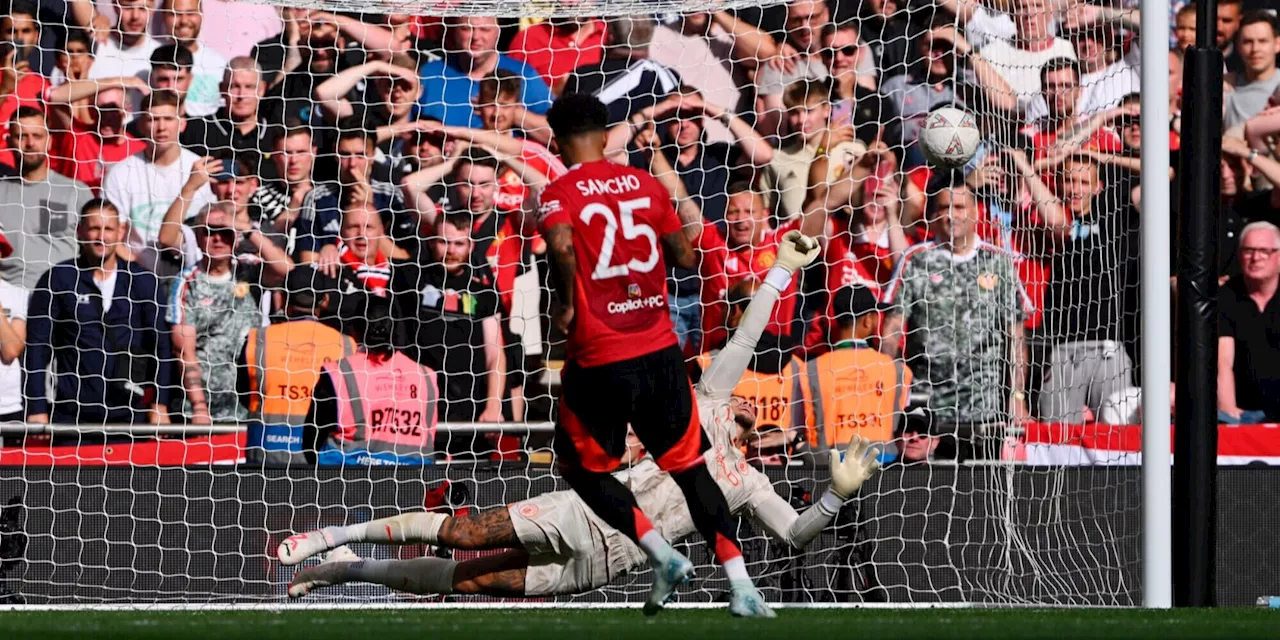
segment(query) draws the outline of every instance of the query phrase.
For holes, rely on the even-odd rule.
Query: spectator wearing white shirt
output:
[[[103,182],[103,196],[118,208],[122,218],[128,225],[127,245],[139,263],[161,275],[173,275],[181,265],[162,261],[156,247],[161,224],[166,212],[182,190],[200,157],[180,146],[179,136],[186,123],[181,117],[181,98],[173,90],[157,90],[144,99],[143,112],[139,117],[141,128],[146,137],[147,148],[110,168]],[[191,195],[190,210],[198,211],[204,205],[214,201],[214,196],[206,183]]]
[[[164,0],[161,6],[162,19],[172,42],[187,49],[192,55],[192,60],[190,85],[184,96],[187,116],[192,117],[202,117],[211,115],[217,111],[221,100],[220,87],[227,64],[226,58],[218,51],[200,40],[203,22],[202,0]]]
[[[152,11],[151,0],[114,0],[116,21],[106,40],[98,44],[94,53],[95,59],[89,73],[91,79],[133,76],[147,81],[151,64],[151,54],[161,45],[148,34]]]
[[[1138,67],[1140,60],[1140,51],[1135,44],[1121,55],[1116,55],[1119,48],[1114,24],[1101,21],[1078,25],[1064,33],[1064,38],[1073,44],[1081,70],[1080,84],[1081,90],[1076,109],[1077,118],[1084,119],[1121,104],[1125,96],[1139,90],[1140,82]],[[1043,99],[1037,99],[1028,106],[1027,121],[1032,122],[1048,114]]]
[[[25,419],[22,391],[22,366],[21,357],[25,349],[28,291],[0,279],[0,422],[21,421]],[[0,259],[8,260],[14,250],[0,229]]]
[[[757,27],[735,17],[726,10],[712,13],[687,13],[673,22],[657,25],[650,43],[650,57],[679,74],[683,84],[696,89],[710,103],[722,106],[735,114],[748,112],[752,109],[750,91],[743,91],[751,84],[750,71],[757,69],[762,62],[777,56],[778,47],[772,37]],[[706,123],[707,142],[733,142],[736,138],[723,123],[712,120]]]
[[[1041,93],[1040,78],[1040,69],[1047,62],[1056,58],[1076,59],[1076,54],[1071,42],[1053,35],[1051,27],[1054,16],[1049,0],[1016,0],[1016,8],[1012,15],[1017,33],[1012,40],[994,39],[987,42],[980,50],[981,55],[1000,73],[1017,97],[1019,105],[1024,110]]]
[[[965,38],[977,49],[981,49],[994,40],[1013,40],[1017,33],[1017,28],[1009,13],[1014,0],[935,0],[938,6],[955,16],[956,26],[963,29]]]

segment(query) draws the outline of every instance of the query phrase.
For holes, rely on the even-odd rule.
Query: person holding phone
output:
[[[43,35],[38,17],[39,5],[31,0],[11,0],[7,5],[7,15],[0,19],[0,40],[13,44],[17,50],[16,62],[25,63],[29,71],[45,75],[53,66],[52,52],[45,53],[45,48],[53,43],[46,43],[45,47],[40,46]]]
[[[29,48],[8,41],[0,43],[0,166],[0,171],[9,172],[16,166],[16,160],[8,145],[9,122],[15,113],[22,107],[33,107],[42,108],[41,97],[48,84],[47,80],[37,73],[31,71]]]

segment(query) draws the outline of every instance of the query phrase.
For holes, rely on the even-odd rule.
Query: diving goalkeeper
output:
[[[297,571],[288,589],[289,597],[300,598],[315,589],[355,581],[375,583],[415,594],[480,594],[505,597],[542,597],[585,592],[605,586],[621,574],[647,565],[647,557],[629,538],[602,522],[573,491],[559,491],[459,518],[431,512],[415,512],[348,526],[335,526],[292,536],[281,543],[276,554],[283,565],[296,565],[312,555],[333,549],[322,564]],[[795,271],[812,261],[818,253],[816,242],[794,230],[784,237],[776,263],[748,307],[739,326],[725,348],[715,356],[695,388],[702,423],[712,447],[704,459],[734,514],[750,517],[772,537],[795,548],[803,548],[817,536],[878,466],[875,449],[855,435],[843,457],[833,450],[831,461],[832,484],[817,503],[800,513],[774,491],[766,475],[749,465],[738,445],[754,426],[755,416],[748,403],[735,401],[731,393],[747,366],[781,290],[785,289]],[[618,473],[665,539],[676,541],[697,531],[679,486],[641,450],[634,437],[628,442],[633,466]],[[400,544],[419,543],[465,550],[507,549],[500,554],[459,562],[430,556],[404,560],[362,560],[343,545],[353,542]]]

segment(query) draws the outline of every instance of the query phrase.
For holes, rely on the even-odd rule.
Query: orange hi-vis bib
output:
[[[852,348],[838,346],[835,350],[814,358],[806,364],[815,427],[809,432],[809,444],[816,449],[843,447],[855,433],[870,441],[889,442],[894,438],[898,414],[905,409],[912,378],[911,373],[903,364],[871,348],[859,346]]]
[[[338,403],[338,429],[331,444],[342,450],[362,450],[371,455],[386,454],[393,462],[397,456],[423,456],[432,453],[436,424],[436,406],[438,395],[434,372],[400,352],[377,362],[371,361],[367,353],[362,352],[324,366],[324,371],[332,378]]]
[[[733,395],[751,403],[756,410],[756,429],[763,432],[772,429],[793,429],[805,426],[804,396],[805,390],[803,362],[793,356],[780,372],[774,374],[757,372],[747,369],[733,390]],[[712,360],[712,353],[703,353],[698,356],[698,363],[703,371],[707,370]]]
[[[257,423],[258,429],[249,429],[247,458],[255,462],[259,455],[255,449],[265,450],[264,460],[272,464],[302,463],[302,428],[310,408],[312,391],[325,364],[338,361],[356,352],[355,340],[315,320],[296,320],[250,330],[246,344],[245,361],[247,365],[250,396],[248,405],[251,420]]]

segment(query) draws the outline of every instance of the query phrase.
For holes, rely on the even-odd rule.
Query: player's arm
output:
[[[543,236],[546,241],[548,257],[551,267],[551,288],[559,301],[560,307],[553,319],[558,329],[566,335],[569,335],[574,313],[574,282],[576,270],[576,259],[572,236],[572,226],[567,222],[543,227]]]
[[[696,268],[697,264],[695,251],[686,233],[682,230],[661,236],[667,262],[674,266],[689,270]]]
[[[878,450],[858,436],[853,436],[843,457],[836,449],[831,451],[831,485],[818,501],[800,513],[772,489],[758,491],[753,495],[749,504],[753,519],[772,537],[797,549],[805,547],[832,521],[846,502],[854,496],[862,485],[879,467]]]
[[[795,272],[812,262],[820,252],[817,241],[801,234],[798,230],[786,233],[779,246],[777,259],[746,309],[737,329],[733,333],[726,346],[712,361],[700,380],[696,390],[699,395],[710,398],[721,399],[729,397],[746,369],[758,342],[772,314],[774,305],[783,290],[787,289]]]
[[[573,285],[576,269],[576,258],[572,235],[572,226],[567,223],[553,225],[545,229],[543,234],[547,244],[548,255],[552,265],[552,279],[551,286],[553,291],[559,298],[561,303],[572,306],[573,302]]]
[[[574,290],[577,264],[573,236],[572,219],[565,207],[568,203],[561,201],[556,184],[551,184],[539,194],[538,228],[547,244],[547,254],[551,269],[550,288],[559,300],[560,307],[553,317],[554,325],[568,337],[574,314]]]

